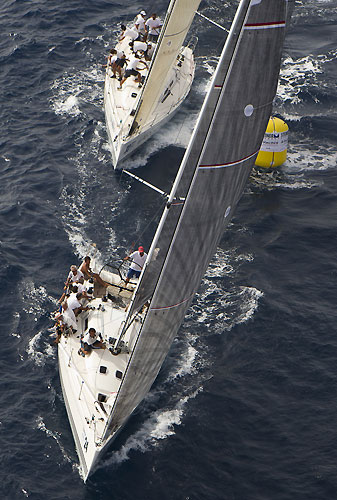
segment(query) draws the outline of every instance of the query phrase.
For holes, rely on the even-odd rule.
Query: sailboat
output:
[[[171,190],[139,278],[126,285],[118,271],[108,266],[96,270],[104,281],[110,284],[107,289],[100,289],[96,282],[89,308],[77,317],[77,331],[63,334],[58,345],[59,371],[64,398],[82,470],[85,481],[98,465],[106,449],[151,388],[174,339],[226,226],[231,219],[245,186],[258,153],[270,115],[278,81],[288,4],[286,0],[241,0],[193,133]],[[95,349],[87,356],[78,355],[81,335],[87,333],[90,327],[101,333],[106,349]]]
[[[137,82],[130,76],[124,84],[122,90],[119,89],[119,81],[113,77],[112,69],[107,65],[104,94],[104,106],[106,123],[113,164],[116,169],[119,161],[128,156],[149,138],[172,117],[189,93],[193,80],[195,71],[193,55],[193,49],[196,42],[192,40],[190,45],[182,46],[199,4],[201,0],[171,0],[167,12],[151,61],[146,69],[141,63],[146,60],[142,58],[138,66],[145,84],[140,89]],[[125,53],[129,59],[133,56],[129,44],[132,39],[127,36],[115,46],[117,51]]]

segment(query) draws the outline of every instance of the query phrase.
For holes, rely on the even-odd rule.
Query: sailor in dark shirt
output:
[[[119,75],[120,80],[122,77],[122,72],[123,68],[126,64],[128,60],[127,61],[126,56],[123,52],[119,58],[118,56],[114,64],[114,68]]]

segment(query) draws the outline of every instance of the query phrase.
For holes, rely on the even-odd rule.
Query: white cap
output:
[[[140,13],[140,14],[145,16],[146,14],[146,13],[143,9]]]

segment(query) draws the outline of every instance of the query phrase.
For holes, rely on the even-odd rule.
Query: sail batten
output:
[[[277,86],[284,34],[284,23],[274,21],[286,18],[286,0],[261,1],[241,0],[237,13],[202,110],[172,190],[161,221],[150,250],[147,262],[136,291],[135,299],[129,313],[130,317],[149,299],[150,304],[107,426],[107,432],[121,425],[149,390],[162,364],[211,259],[224,229],[229,223],[246,184],[260,147],[269,117]],[[180,207],[170,203],[178,196],[186,199]]]

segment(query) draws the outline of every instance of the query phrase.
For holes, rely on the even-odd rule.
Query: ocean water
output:
[[[102,0],[2,0],[0,11],[0,100],[1,104],[0,167],[0,276],[1,312],[0,389],[0,499],[171,500],[330,500],[337,498],[337,346],[336,326],[337,262],[337,181],[336,0],[297,1],[286,39],[275,112],[289,124],[288,162],[272,174],[254,170],[231,225],[227,230],[153,388],[114,443],[99,469],[85,485],[82,481],[59,382],[56,349],[50,343],[51,312],[55,309],[69,265],[78,263],[95,243],[100,261],[120,260],[134,243],[148,247],[163,203],[156,193],[113,170],[104,122],[103,93],[105,55],[114,43],[121,22],[129,21],[142,8],[163,15],[168,1],[121,2]],[[223,44],[223,32],[197,16],[190,33],[199,37],[196,53],[196,76],[190,96],[174,119],[127,162],[127,167],[167,191],[177,170]],[[238,2],[203,0],[200,11],[228,28]]]

